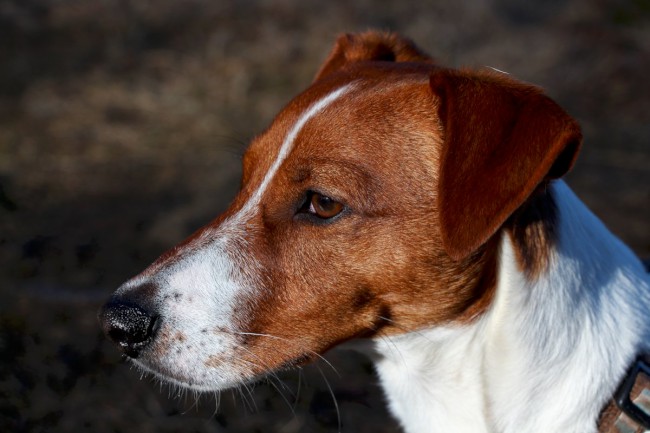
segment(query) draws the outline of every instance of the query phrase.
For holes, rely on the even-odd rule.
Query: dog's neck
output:
[[[505,232],[501,245],[496,296],[489,310],[470,325],[439,327],[377,340],[375,344],[377,369],[392,410],[409,433],[445,431],[462,432],[596,432],[598,415],[637,353],[645,349],[650,333],[645,323],[650,310],[650,283],[643,267],[631,251],[608,231],[562,181],[550,186],[558,211],[556,237],[545,271],[533,278],[521,270],[510,236]]]

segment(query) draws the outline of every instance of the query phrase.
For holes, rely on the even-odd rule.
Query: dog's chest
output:
[[[483,396],[480,359],[477,346],[471,344],[481,330],[481,323],[467,327],[457,328],[439,328],[378,340],[376,346],[375,364],[391,410],[407,432],[445,431],[481,433],[489,431],[486,423],[484,394]]]

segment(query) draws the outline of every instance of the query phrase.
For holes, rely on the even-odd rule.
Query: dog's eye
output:
[[[344,208],[343,204],[334,200],[331,198],[315,192],[311,192],[306,203],[305,210],[308,213],[323,219],[329,219],[334,217],[341,213]]]

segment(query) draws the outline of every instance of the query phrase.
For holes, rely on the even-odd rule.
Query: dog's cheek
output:
[[[254,299],[249,300],[249,320],[246,326],[248,333],[267,335],[266,341],[251,342],[265,359],[272,357],[268,362],[275,364],[280,362],[276,355],[280,354],[288,358],[322,351],[335,343],[352,336],[358,331],[359,312],[364,311],[374,297],[362,287],[360,296],[356,294],[357,285],[353,272],[349,272],[350,261],[357,260],[349,255],[353,245],[345,242],[344,227],[302,225],[288,229],[282,234],[274,234],[274,242],[258,260],[264,273],[264,289],[258,292]]]

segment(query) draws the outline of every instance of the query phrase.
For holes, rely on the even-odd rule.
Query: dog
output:
[[[579,124],[539,89],[496,71],[457,70],[441,67],[409,40],[393,33],[371,32],[341,35],[310,87],[289,103],[262,134],[253,140],[244,156],[241,190],[225,213],[156,260],[151,266],[119,288],[98,315],[105,332],[137,366],[173,384],[198,391],[221,390],[262,377],[272,371],[311,362],[332,347],[357,338],[373,360],[390,409],[406,432],[556,432],[637,431],[649,427],[642,397],[650,395],[646,357],[650,344],[650,280],[641,262],[579,200],[561,178],[573,165],[582,142]],[[621,394],[618,406],[610,404],[614,395]]]

